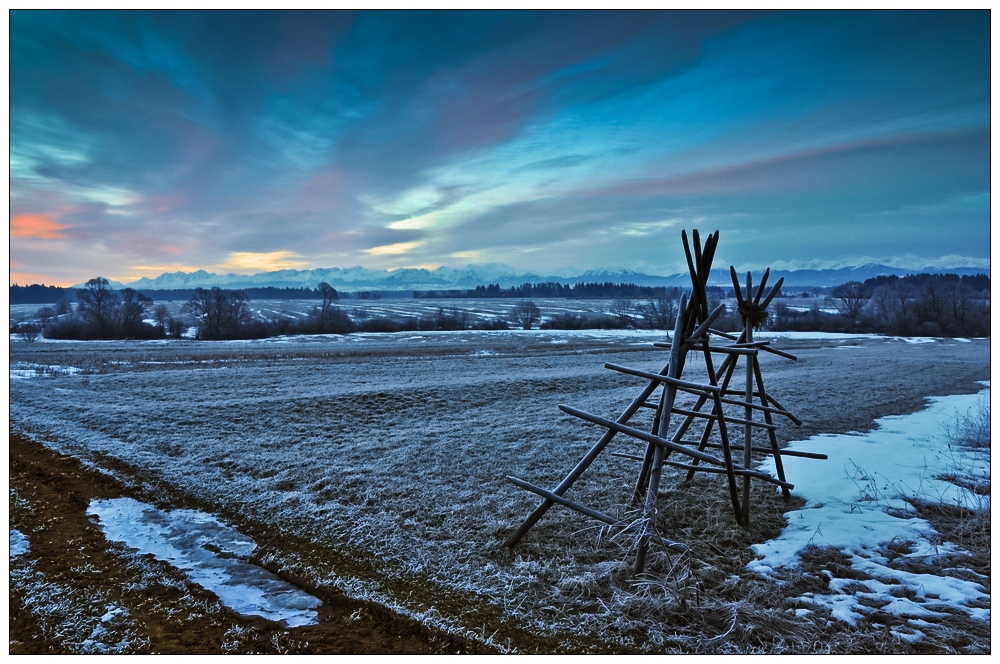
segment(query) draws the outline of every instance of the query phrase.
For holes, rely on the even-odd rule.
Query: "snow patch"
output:
[[[10,528],[10,558],[12,558],[26,554],[29,550],[29,541],[27,537],[17,529]]]
[[[53,365],[42,365],[27,363],[17,363],[9,367],[9,376],[11,380],[21,380],[41,377],[46,376],[70,376],[80,374],[81,370],[76,367]]]
[[[225,605],[244,615],[255,615],[293,627],[317,624],[320,600],[286,583],[267,571],[244,560],[257,547],[255,542],[206,513],[194,510],[163,511],[130,498],[91,501],[88,513],[97,516],[108,540],[121,542],[168,563],[185,572],[192,581],[216,594]]]
[[[978,394],[931,398],[928,408],[909,415],[880,418],[876,429],[863,434],[821,435],[790,444],[788,449],[828,454],[827,462],[785,456],[782,460],[786,474],[796,485],[794,493],[807,501],[802,509],[787,513],[789,523],[778,538],[752,547],[760,558],[748,564],[751,570],[768,576],[777,569],[798,567],[801,553],[809,546],[838,548],[849,557],[851,566],[869,579],[863,580],[830,578],[831,595],[808,594],[799,599],[803,603],[827,608],[835,618],[853,624],[861,617],[876,611],[914,619],[943,616],[942,609],[961,610],[974,619],[990,622],[989,591],[982,585],[954,577],[912,573],[891,567],[885,553],[889,543],[909,543],[907,558],[927,561],[963,552],[952,543],[934,543],[936,532],[926,520],[917,518],[908,497],[978,509],[988,509],[990,499],[938,478],[957,473],[989,477],[989,458],[948,444],[945,427],[957,414],[975,408],[981,399],[989,399],[989,387]],[[760,469],[774,474],[773,459],[768,459]],[[919,630],[896,635],[902,638],[920,638]],[[878,610],[861,603],[862,598],[879,605]]]

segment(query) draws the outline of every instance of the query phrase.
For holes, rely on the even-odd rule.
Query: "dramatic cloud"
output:
[[[666,272],[682,265],[676,238],[681,227],[723,231],[722,251],[753,265],[784,261],[849,263],[873,256],[989,261],[990,22],[988,12],[419,11],[415,12],[13,11],[10,17],[10,139],[11,275],[72,284],[100,274],[132,280],[158,268],[256,270],[364,265],[371,268],[494,262],[547,271],[615,266]]]

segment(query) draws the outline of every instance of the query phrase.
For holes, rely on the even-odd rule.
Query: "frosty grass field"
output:
[[[643,381],[604,370],[605,361],[657,372],[667,358],[650,344],[664,335],[653,331],[425,332],[282,338],[251,342],[20,343],[11,338],[10,431],[114,475],[128,487],[131,502],[91,504],[89,510],[107,536],[173,563],[211,591],[211,550],[242,564],[257,561],[303,590],[331,589],[382,605],[432,628],[499,651],[584,652],[989,652],[990,594],[989,563],[968,557],[962,542],[947,539],[910,504],[926,501],[989,513],[989,495],[973,488],[989,481],[989,451],[950,446],[946,428],[989,394],[989,340],[918,340],[852,335],[765,334],[800,359],[796,363],[765,354],[761,361],[769,390],[803,421],[802,427],[780,423],[780,443],[830,455],[829,461],[785,458],[786,476],[796,486],[791,503],[757,482],[749,531],[735,527],[720,477],[702,475],[685,485],[681,471],[666,473],[657,520],[661,534],[691,546],[689,558],[657,552],[640,584],[630,577],[630,537],[560,507],[554,507],[513,551],[502,542],[539,501],[504,480],[510,474],[547,488],[556,485],[602,432],[560,413],[561,402],[614,419],[643,386]],[[628,521],[628,497],[636,472],[635,462],[604,454],[568,495]],[[11,575],[33,565],[32,534],[11,526]],[[207,532],[224,533],[227,544],[205,545],[210,533],[186,547],[174,520],[191,517]],[[263,613],[293,629],[314,619],[308,596],[294,613]],[[230,607],[262,594],[249,575],[245,590],[215,592]],[[641,448],[619,436],[608,451],[635,453]]]

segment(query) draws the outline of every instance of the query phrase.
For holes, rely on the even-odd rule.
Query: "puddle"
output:
[[[252,539],[223,524],[209,514],[194,510],[163,511],[130,498],[91,501],[88,514],[96,515],[107,538],[149,554],[183,571],[192,581],[216,594],[225,605],[241,614],[258,616],[293,627],[318,624],[317,607],[321,604],[320,600],[283,581],[268,571],[245,560],[257,545]]]

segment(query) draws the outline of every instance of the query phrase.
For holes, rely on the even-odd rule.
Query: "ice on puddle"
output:
[[[252,553],[256,545],[252,539],[223,524],[210,515],[199,511],[182,509],[163,511],[130,498],[91,501],[88,513],[96,515],[107,538],[149,554],[183,571],[192,581],[216,594],[225,605],[243,615],[255,615],[293,627],[317,623],[320,600],[288,584],[266,570],[242,560]]]
[[[10,559],[22,555],[23,555],[29,551],[29,541],[27,537],[17,529],[10,528]]]
[[[890,542],[908,542],[907,558],[926,560],[962,552],[951,543],[934,543],[936,533],[930,523],[917,517],[904,496],[969,507],[987,507],[989,499],[937,478],[953,473],[958,465],[966,472],[989,477],[989,465],[972,452],[948,445],[943,426],[954,420],[955,415],[976,407],[981,398],[989,399],[989,383],[987,389],[977,394],[932,398],[928,408],[910,415],[885,417],[877,421],[878,428],[865,434],[821,435],[790,444],[787,449],[828,454],[826,462],[787,456],[782,459],[786,475],[795,485],[794,493],[807,501],[802,509],[787,513],[789,523],[778,538],[752,547],[760,558],[748,564],[751,570],[770,576],[777,568],[798,566],[800,553],[810,546],[838,548],[850,558],[851,566],[871,578],[866,580],[830,579],[831,595],[807,595],[799,599],[804,603],[827,608],[835,618],[853,624],[863,615],[875,611],[858,600],[866,598],[880,602],[878,611],[912,619],[940,615],[939,609],[955,608],[978,620],[990,622],[990,610],[974,606],[984,601],[989,605],[989,594],[982,585],[954,577],[912,573],[890,567],[884,553]],[[773,458],[763,462],[761,470],[774,474]],[[895,596],[901,588],[911,592],[913,600]],[[913,634],[898,634],[899,638],[920,637],[919,629]]]

